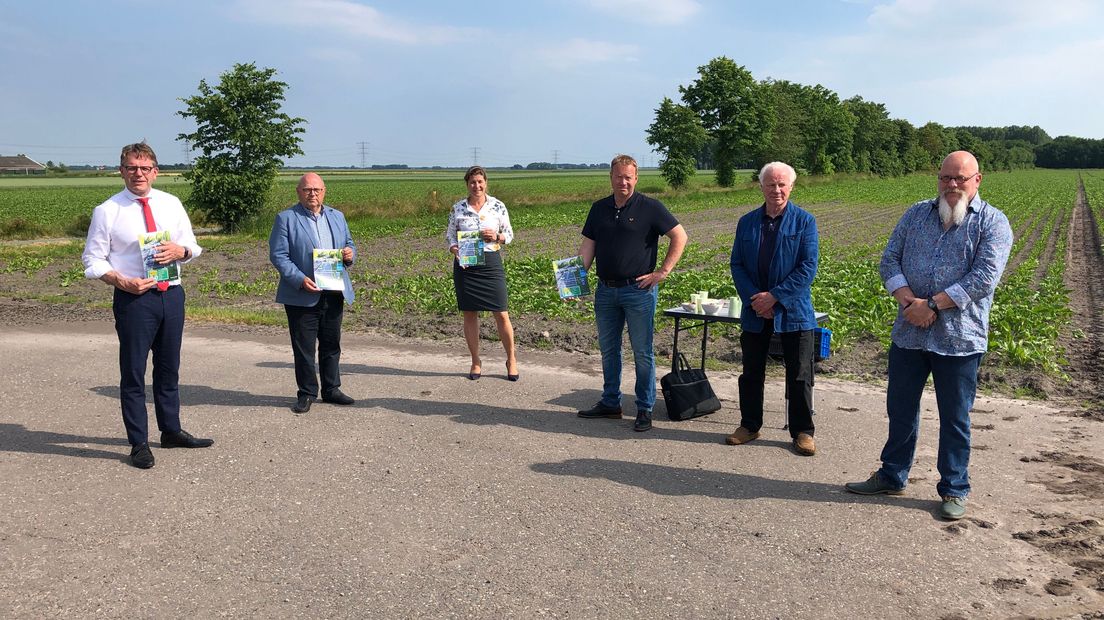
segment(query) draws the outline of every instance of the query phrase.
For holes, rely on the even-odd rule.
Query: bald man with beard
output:
[[[340,390],[340,340],[344,303],[353,304],[354,294],[348,270],[356,258],[356,247],[343,214],[324,203],[325,185],[319,174],[309,173],[302,176],[297,186],[298,203],[277,215],[269,238],[270,260],[281,276],[275,301],[285,305],[294,357],[297,386],[296,402],[291,409],[296,414],[306,414],[320,395],[323,402],[341,405],[352,405],[355,401]],[[343,290],[322,290],[316,282],[314,270],[314,249],[339,249],[345,267],[342,271],[344,282]]]
[[[1006,215],[980,198],[978,191],[983,178],[976,158],[967,151],[955,151],[944,159],[938,177],[938,197],[913,204],[900,220],[890,238],[880,264],[880,274],[886,289],[900,304],[888,357],[887,411],[889,420],[888,439],[881,453],[882,466],[866,481],[845,484],[850,493],[899,495],[905,490],[919,432],[919,402],[929,375],[933,378],[940,424],[937,466],[940,476],[936,489],[942,500],[938,513],[943,519],[956,520],[966,515],[966,498],[970,490],[968,467],[971,447],[969,413],[975,398],[979,364],[987,348],[988,319],[995,291],[1009,256],[1014,237]]]

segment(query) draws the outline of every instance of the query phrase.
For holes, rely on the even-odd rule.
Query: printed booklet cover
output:
[[[457,231],[457,239],[459,252],[458,256],[459,264],[463,267],[485,265],[484,246],[484,241],[479,230],[471,231]]]
[[[179,281],[180,277],[179,267],[176,261],[166,264],[158,264],[154,257],[159,246],[164,242],[171,241],[170,231],[154,231],[145,233],[140,233],[138,238],[147,278],[154,278],[159,282],[163,281],[172,283]]]
[[[561,298],[566,299],[589,295],[591,291],[581,255],[553,261],[553,268],[557,287]]]
[[[342,250],[338,249],[313,249],[314,281],[319,288],[326,291],[343,291],[345,287],[344,276],[345,267],[342,257]]]

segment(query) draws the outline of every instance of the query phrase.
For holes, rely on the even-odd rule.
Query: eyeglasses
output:
[[[324,188],[300,188],[299,192],[300,191],[307,194],[322,193],[325,191]]]
[[[945,183],[956,182],[956,184],[961,185],[971,180],[980,173],[975,173],[968,176],[961,176],[939,175],[938,178],[940,182]]]
[[[155,166],[139,166],[130,165],[126,166],[123,166],[123,168],[127,173],[132,174],[137,172],[141,172],[143,174],[148,174],[155,169]]]

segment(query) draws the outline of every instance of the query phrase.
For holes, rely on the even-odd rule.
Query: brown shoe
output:
[[[742,426],[740,426],[730,435],[726,437],[726,443],[730,445],[739,445],[744,444],[756,439],[760,436],[760,432],[753,432]]]
[[[793,445],[795,450],[799,455],[808,456],[814,455],[816,451],[815,442],[812,435],[805,433],[799,433],[793,440]]]

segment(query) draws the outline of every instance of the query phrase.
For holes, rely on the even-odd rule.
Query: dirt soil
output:
[[[1068,234],[1067,251],[1066,284],[1070,291],[1070,304],[1076,331],[1067,334],[1063,342],[1069,361],[1069,373],[1071,380],[1066,393],[1069,397],[1077,399],[1083,405],[1074,414],[1104,422],[1104,260],[1098,223],[1087,200],[1083,183],[1079,183],[1078,194]]]

